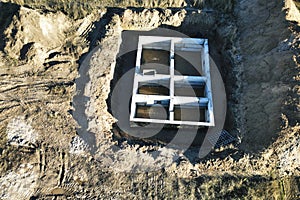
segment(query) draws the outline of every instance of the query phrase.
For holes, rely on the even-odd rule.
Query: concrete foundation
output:
[[[137,122],[156,123],[178,125],[205,126],[214,126],[215,124],[213,109],[213,103],[211,86],[208,41],[207,39],[184,38],[170,37],[144,36],[140,36],[139,39],[132,95],[132,100],[130,110],[130,122]]]

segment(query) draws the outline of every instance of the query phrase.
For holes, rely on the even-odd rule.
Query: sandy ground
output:
[[[297,199],[299,195],[300,142],[299,111],[299,12],[291,0],[285,2],[279,1],[265,2],[255,1],[238,1],[231,12],[223,13],[215,3],[216,8],[205,12],[189,8],[163,9],[120,9],[116,8],[98,9],[80,19],[75,20],[61,12],[47,12],[5,3],[0,3],[0,132],[1,136],[0,147],[1,162],[0,173],[0,199],[7,199],[97,199],[113,198],[118,199],[213,199]],[[111,114],[109,100],[111,89],[119,72],[116,66],[118,53],[122,42],[122,30],[149,30],[157,28],[167,28],[179,31],[191,37],[204,37],[209,39],[211,56],[219,70],[224,81],[227,98],[227,116],[224,128],[237,139],[236,143],[219,149],[215,149],[204,159],[199,158],[199,147],[193,147],[184,152],[159,142],[145,139],[141,141],[130,138],[120,138],[121,134],[115,126],[116,120]]]

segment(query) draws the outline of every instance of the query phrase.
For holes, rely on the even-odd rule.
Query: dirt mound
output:
[[[136,0],[108,0],[97,0],[77,1],[67,0],[59,1],[61,0],[43,1],[32,0],[28,1],[20,0],[7,1],[7,0],[2,2],[8,2],[15,3],[22,6],[29,7],[35,9],[42,10],[46,10],[55,12],[60,11],[75,19],[79,19],[83,18],[87,16],[91,13],[100,9],[105,8],[130,8],[130,7],[139,9],[146,8],[155,8],[159,9],[174,8],[182,8],[184,7],[189,8],[206,9],[210,10],[212,9],[216,9],[222,12],[232,12],[234,7],[234,0],[177,0],[159,0],[161,1],[151,0],[144,1]]]

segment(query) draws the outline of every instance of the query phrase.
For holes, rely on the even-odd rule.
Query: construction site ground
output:
[[[0,199],[186,199],[300,199],[300,153],[299,97],[300,91],[299,58],[300,42],[299,25],[300,21],[299,2],[290,0],[282,1],[243,0],[177,1],[166,0],[160,1],[85,1],[80,4],[69,1],[37,2],[33,0],[5,0],[0,3],[0,183]],[[203,138],[198,135],[191,146],[183,152],[168,145],[168,138],[163,141],[145,137],[139,140],[123,132],[117,126],[117,121],[112,112],[110,99],[113,94],[113,89],[124,72],[121,64],[125,58],[119,57],[124,41],[124,33],[130,31],[154,31],[159,29],[173,30],[194,38],[209,38],[211,60],[219,71],[225,86],[227,115],[223,129],[235,138],[235,143],[213,149],[205,158],[199,155]],[[129,54],[134,54],[134,49],[128,49]]]

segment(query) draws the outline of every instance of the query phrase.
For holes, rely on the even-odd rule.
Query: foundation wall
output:
[[[207,126],[214,126],[213,103],[211,92],[211,88],[210,71],[207,39],[180,38],[174,37],[166,37],[140,36],[139,39],[133,88],[130,118],[130,122],[139,122],[158,123],[180,125]]]

